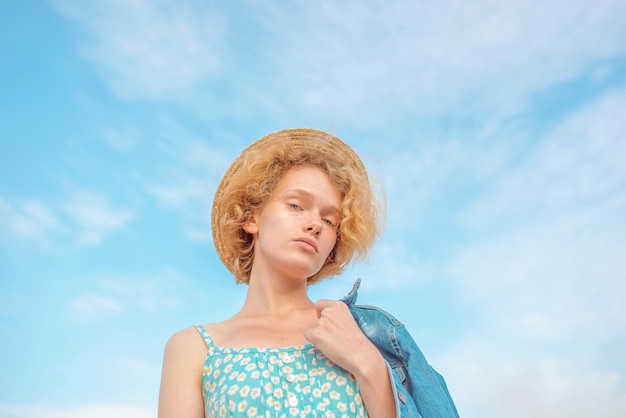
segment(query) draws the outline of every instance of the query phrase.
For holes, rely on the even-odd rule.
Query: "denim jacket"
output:
[[[354,318],[364,333],[379,350],[386,362],[392,386],[395,401],[397,418],[439,418],[458,417],[458,413],[442,376],[429,365],[424,356],[402,323],[388,313],[376,307],[355,305],[360,279],[357,279],[351,292],[341,300],[347,304]]]

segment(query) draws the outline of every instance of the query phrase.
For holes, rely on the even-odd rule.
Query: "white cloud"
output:
[[[460,342],[442,358],[437,360],[437,364],[445,364],[445,376],[461,416],[470,418],[565,417],[582,418],[592,416],[611,418],[620,418],[626,414],[626,397],[624,375],[609,369],[592,368],[585,360],[584,354],[577,356],[554,353],[536,357],[520,355],[520,340],[512,340],[508,344],[498,335],[489,335],[482,338],[470,338]]]
[[[93,245],[101,243],[106,235],[123,228],[131,220],[134,215],[132,210],[114,206],[106,195],[85,191],[79,191],[70,196],[68,201],[64,204],[63,209],[76,229],[78,239],[81,244],[88,245]]]
[[[364,278],[362,287],[363,291],[379,291],[402,292],[422,282],[432,280],[435,276],[431,263],[416,253],[414,249],[410,248],[410,242],[391,238],[385,238],[374,248],[369,259],[350,268],[348,278],[360,277]],[[342,284],[344,295],[349,289],[349,285]]]
[[[215,8],[201,1],[189,1],[183,2],[136,0],[112,0],[96,2],[87,2],[67,0],[53,0],[52,4],[62,13],[79,23],[88,35],[81,45],[85,57],[97,64],[102,75],[117,95],[124,98],[157,98],[165,95],[178,94],[214,73],[221,65],[219,54],[224,23]]]
[[[52,209],[42,202],[33,199],[27,200],[15,199],[9,200],[0,198],[0,231],[5,235],[16,236],[22,239],[33,240],[43,246],[47,246],[47,238],[49,234],[58,230],[61,226],[57,216]]]
[[[347,117],[358,116],[361,123],[368,123],[362,111],[368,110],[374,120],[387,119],[389,110],[407,109],[422,117],[428,111],[468,111],[467,106],[487,109],[491,115],[514,112],[531,92],[573,77],[592,61],[623,53],[624,30],[617,17],[626,11],[620,2],[554,2],[538,4],[532,1],[424,2],[385,1],[381,2],[325,2],[307,3],[299,10],[269,7],[259,13],[261,24],[272,35],[269,64],[280,77],[274,84],[287,99],[317,110]]]
[[[132,98],[180,96],[183,91],[195,100],[194,108],[203,107],[210,113],[245,113],[245,108],[266,109],[278,118],[295,104],[307,114],[313,111],[345,120],[356,116],[362,125],[397,115],[398,108],[423,116],[430,111],[487,111],[490,115],[515,113],[532,92],[569,79],[587,68],[589,63],[622,54],[626,30],[620,19],[626,12],[626,6],[620,1],[538,3],[530,0],[499,2],[488,0],[468,3],[455,1],[431,2],[383,1],[373,2],[332,2],[298,3],[285,7],[270,3],[238,5],[237,9],[210,7],[199,1],[178,2],[162,0],[157,2],[112,0],[98,3],[56,0],[52,3],[64,14],[79,22],[88,35],[82,45],[86,55],[97,64],[105,79],[119,96]],[[209,79],[221,88],[214,91],[193,90]],[[245,26],[247,31],[229,32],[227,27]]]
[[[75,244],[87,246],[100,244],[108,235],[125,227],[135,214],[133,210],[113,204],[108,197],[102,194],[83,190],[72,193],[63,203],[58,199],[50,199],[0,198],[0,236],[8,242],[35,243],[41,249],[48,251],[63,251]]]
[[[118,405],[98,405],[67,407],[41,406],[7,405],[0,405],[0,415],[4,418],[83,418],[87,417],[94,418],[153,418],[156,414],[156,409],[138,406]]]
[[[77,243],[83,245],[95,245],[101,243],[106,236],[125,227],[134,215],[134,210],[115,206],[106,195],[98,193],[82,190],[69,195],[64,202],[60,203],[58,199],[47,199],[5,198],[0,200],[0,232],[9,239],[24,240],[37,243],[40,247],[49,250],[59,250],[64,248],[62,241],[69,237]]]
[[[364,131],[371,124],[393,125],[399,118],[414,124],[404,130],[423,135],[422,123],[463,123],[467,114],[481,113],[485,127],[461,126],[458,132],[439,136],[446,128],[435,127],[436,138],[415,143],[415,137],[385,140],[404,142],[403,152],[386,159],[383,168],[388,179],[390,232],[416,233],[429,222],[422,215],[439,203],[436,197],[454,195],[453,187],[468,179],[481,197],[456,218],[466,234],[453,245],[462,245],[450,269],[460,292],[472,300],[485,321],[474,329],[475,336],[457,341],[440,362],[464,417],[581,416],[626,416],[623,328],[626,324],[624,260],[626,228],[624,96],[608,96],[566,120],[528,156],[518,150],[501,122],[523,113],[532,95],[585,74],[599,61],[624,54],[626,3],[619,1],[577,2],[492,1],[464,2],[333,2],[239,5],[236,17],[246,29],[243,40],[225,33],[226,22],[212,10],[199,8],[199,2],[110,1],[102,3],[56,0],[57,9],[79,22],[88,35],[81,45],[86,56],[96,64],[113,91],[123,98],[167,98],[188,95],[195,99],[193,109],[205,117],[227,112],[233,119],[245,113],[272,112],[272,122],[299,114],[331,116],[342,123],[353,117]],[[159,204],[182,213],[188,238],[208,240],[212,192],[231,159],[217,149],[226,145],[214,140],[214,149],[179,126],[164,127],[162,148],[172,160],[141,180]],[[76,229],[82,243],[96,243],[128,223],[135,214],[100,195],[77,195],[71,200],[77,207],[69,212],[45,203],[0,201],[0,212],[15,222],[0,221],[4,230],[34,238]],[[130,284],[113,278],[76,297],[69,305],[80,311],[111,312],[138,303],[148,310],[170,302],[154,293],[149,283]],[[410,277],[438,275],[437,264],[415,264],[415,249],[393,235],[377,251],[375,268],[386,272],[372,277],[391,277],[404,287]],[[116,150],[131,150],[137,143],[137,132],[123,128],[106,132],[103,139]],[[429,120],[434,112],[450,119]],[[68,222],[62,214],[71,213],[76,221]],[[532,145],[534,138],[520,141]]]
[[[134,149],[140,141],[141,133],[139,129],[133,126],[125,125],[116,129],[109,127],[105,128],[102,134],[104,142],[111,147],[114,151],[121,152],[128,152]]]
[[[112,298],[97,294],[91,293],[85,293],[81,297],[70,300],[69,305],[71,309],[80,315],[87,314],[91,315],[97,313],[119,313],[123,308],[120,302]]]
[[[585,207],[591,208],[603,204],[610,205],[609,199],[620,199],[624,197],[623,189],[626,177],[626,167],[623,163],[623,157],[626,153],[626,112],[623,105],[626,101],[625,95],[619,92],[602,97],[596,104],[573,114],[545,140],[541,142],[529,160],[494,181],[491,192],[483,199],[478,201],[463,215],[462,222],[468,225],[483,228],[495,219],[510,219],[517,216],[535,218],[561,216],[571,210],[580,210]],[[614,201],[618,206],[624,202]]]
[[[229,136],[215,133],[210,134],[209,138],[201,138],[194,134],[184,127],[172,122],[166,122],[161,126],[160,135],[162,140],[159,144],[162,154],[167,157],[167,161],[159,167],[157,172],[150,176],[141,179],[146,191],[161,205],[169,209],[175,210],[181,214],[184,220],[185,236],[192,240],[211,241],[210,226],[210,215],[214,193],[223,174],[231,162],[231,158],[225,155],[225,150],[228,146]]]
[[[179,290],[175,290],[178,286],[184,285],[185,280],[179,272],[172,270],[164,270],[145,278],[112,276],[108,277],[93,278],[91,289],[84,291],[70,299],[67,303],[69,310],[79,320],[90,320],[125,311],[133,311],[137,309],[151,313],[156,313],[163,308],[169,308],[179,303]]]
[[[385,177],[385,189],[388,198],[387,211],[389,232],[416,228],[425,221],[422,215],[434,197],[447,191],[443,185],[449,184],[452,176],[466,160],[470,146],[464,145],[452,137],[445,140],[437,141],[427,139],[418,141],[410,146],[406,146],[384,160],[382,171]]]
[[[157,273],[152,277],[144,279],[113,278],[100,281],[100,286],[102,290],[116,295],[124,299],[127,304],[132,304],[149,311],[153,312],[157,312],[159,308],[175,305],[178,301],[176,293],[171,290],[184,281],[180,273],[172,270],[167,270]]]
[[[525,159],[493,180],[493,187],[460,218],[475,238],[471,245],[465,246],[453,261],[451,273],[459,285],[459,291],[476,302],[485,320],[473,337],[459,342],[446,356],[448,375],[455,386],[464,390],[458,397],[471,416],[491,417],[554,416],[592,416],[622,417],[626,412],[626,363],[623,330],[626,326],[626,307],[623,302],[626,286],[626,174],[622,159],[626,152],[626,114],[623,94],[609,95],[571,115]]]

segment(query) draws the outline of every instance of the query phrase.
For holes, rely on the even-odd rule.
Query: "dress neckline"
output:
[[[305,343],[305,344],[289,346],[279,347],[226,347],[218,346],[214,344],[213,347],[215,351],[229,354],[232,353],[278,353],[287,352],[304,351],[314,347],[313,343]]]

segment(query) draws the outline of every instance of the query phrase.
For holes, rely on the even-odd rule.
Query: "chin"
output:
[[[321,267],[318,269],[305,268],[301,269],[295,268],[293,270],[295,277],[302,278],[303,278],[308,281],[308,279],[316,274],[320,271]]]

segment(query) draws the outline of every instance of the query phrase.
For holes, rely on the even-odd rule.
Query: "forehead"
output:
[[[332,182],[327,174],[322,169],[312,166],[290,168],[278,182],[274,190],[274,194],[292,193],[301,195],[326,201],[331,204],[338,206],[341,201],[341,195],[338,189]]]

